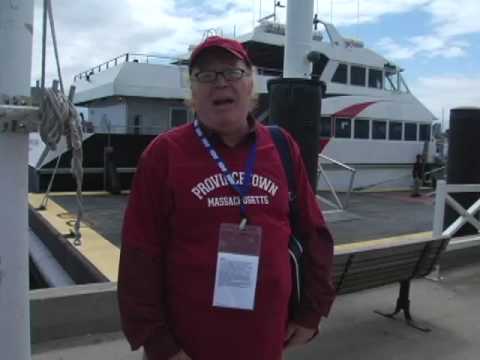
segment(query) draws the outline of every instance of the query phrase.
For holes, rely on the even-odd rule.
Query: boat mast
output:
[[[314,0],[304,0],[301,6],[293,6],[293,2],[287,6],[286,38],[284,64],[284,78],[310,78],[311,68],[311,63],[307,60],[307,56],[310,52],[313,33],[313,29],[312,25]]]
[[[28,247],[27,171],[28,167],[28,132],[18,130],[13,121],[10,125],[4,121],[0,130],[0,167],[1,171],[0,182],[1,199],[0,204],[0,227],[2,234],[0,242],[0,350],[2,359],[17,360],[27,360],[31,357],[30,342],[29,295]],[[7,107],[12,108],[13,98],[26,97],[30,96],[30,87],[33,25],[33,0],[16,0],[14,1],[0,1],[0,53],[2,57],[0,64],[0,113],[8,112]]]
[[[321,98],[324,91],[324,84],[317,79],[311,79],[311,61],[315,61],[317,54],[311,54],[311,46],[313,31],[313,0],[304,0],[301,7],[291,1],[287,3],[287,19],[285,41],[284,72],[283,78],[269,80],[267,86],[270,97],[270,117],[274,123],[285,128],[299,143],[303,159],[306,166],[310,183],[313,189],[317,189],[318,145],[318,129],[321,111]]]

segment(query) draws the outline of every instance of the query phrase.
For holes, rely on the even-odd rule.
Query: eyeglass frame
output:
[[[251,75],[251,71],[245,69],[239,68],[229,68],[222,71],[212,71],[214,70],[206,71],[200,71],[194,74],[192,74],[192,76],[195,80],[196,81],[203,84],[210,84],[214,83],[218,80],[218,76],[221,74],[225,81],[230,82],[238,81],[242,79]],[[207,81],[203,81],[199,79],[198,75],[201,74],[206,74],[204,73],[208,73],[216,75],[212,79],[212,80]],[[230,80],[226,74],[228,72],[232,72],[230,73],[239,72],[239,74],[242,74],[237,78],[230,78]]]

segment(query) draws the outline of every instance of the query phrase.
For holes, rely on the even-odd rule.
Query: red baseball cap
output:
[[[221,48],[229,52],[235,56],[239,59],[244,61],[250,67],[252,63],[246,50],[242,43],[232,39],[225,38],[218,36],[210,36],[198,45],[195,48],[192,52],[190,58],[189,68],[190,72],[194,64],[198,59],[201,53],[210,48],[216,47]]]

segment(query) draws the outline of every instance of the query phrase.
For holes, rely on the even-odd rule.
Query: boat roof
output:
[[[95,68],[98,71],[92,70],[77,75],[74,80],[74,84],[76,87],[76,92],[74,101],[77,106],[86,104],[94,100],[114,96],[133,96],[172,99],[185,99],[188,93],[188,68],[183,65],[154,63],[151,59],[156,57],[150,55],[130,54],[125,54]],[[146,56],[150,57],[150,62],[140,62],[138,58],[142,56]],[[118,62],[116,66],[112,65],[114,61]],[[152,66],[153,63],[158,66]]]
[[[387,65],[393,68],[399,69],[397,66],[387,59],[364,46],[363,42],[353,39],[343,37],[338,31],[334,25],[326,22],[320,21],[323,26],[323,30],[317,30],[313,32],[311,45],[312,51],[316,51],[326,55],[329,59],[344,62],[355,64],[361,64],[367,66],[383,68]],[[259,25],[251,32],[241,36],[237,40],[245,44],[253,58],[253,64],[261,63],[262,65],[276,58],[283,58],[285,42],[285,25],[280,23],[264,22]]]
[[[77,90],[74,101],[77,106],[83,106],[99,99],[117,96],[143,97],[169,99],[184,99],[188,97],[189,90],[188,81],[188,64],[189,52],[178,58],[153,55],[126,53],[75,76],[74,81]],[[343,37],[332,24],[321,21],[324,31],[314,31],[312,38],[312,50],[320,53],[332,60],[344,63],[357,64],[395,72],[402,71],[399,67],[373,51],[365,47],[363,43],[359,41]],[[279,23],[263,22],[252,31],[238,38],[248,49],[254,64],[265,73],[265,70],[271,70],[270,76],[278,76],[282,73],[285,41],[285,26]],[[266,92],[266,80],[258,76],[256,87],[257,92]]]

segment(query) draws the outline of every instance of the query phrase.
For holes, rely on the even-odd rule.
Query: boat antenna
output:
[[[267,15],[263,17],[260,16],[259,20],[258,18],[258,23],[261,23],[270,19],[273,18],[273,23],[276,23],[277,21],[277,15],[276,11],[277,7],[280,8],[285,8],[285,5],[282,5],[280,1],[276,0],[274,0],[274,9],[272,14]],[[261,12],[261,7],[260,10]]]
[[[321,21],[318,18],[319,9],[318,0],[316,0],[316,13],[314,14],[313,23],[315,32],[317,29],[318,31],[318,23]]]
[[[360,0],[357,0],[357,38],[359,38],[359,23],[360,7]]]
[[[333,23],[333,0],[331,0],[330,13],[330,23],[334,24]]]
[[[441,122],[442,132],[445,131],[444,116],[445,118],[445,109],[446,108],[442,107],[442,118]]]
[[[285,5],[283,5],[279,2],[281,1],[276,1],[274,0],[274,23],[276,23],[276,9],[277,7],[281,8],[285,8]]]
[[[320,20],[318,18],[318,14],[315,14],[313,20],[314,30],[317,31],[318,29],[318,25],[320,22]]]

